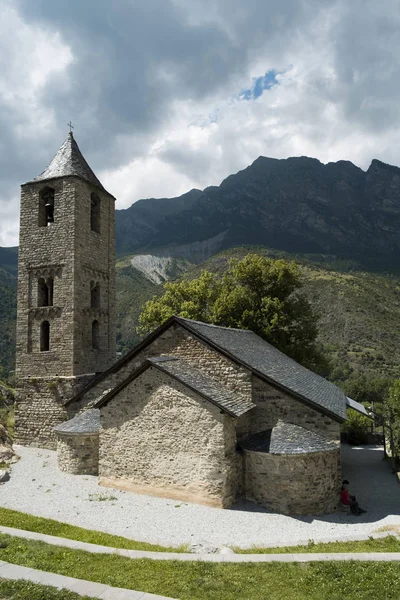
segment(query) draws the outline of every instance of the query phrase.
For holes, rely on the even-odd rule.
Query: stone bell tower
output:
[[[71,132],[45,171],[33,180],[21,185],[20,245],[19,250],[16,377],[19,390],[16,413],[16,443],[51,448],[55,447],[52,428],[69,417],[64,404],[96,374],[107,369],[115,361],[115,242],[114,197],[106,191],[83,157]]]

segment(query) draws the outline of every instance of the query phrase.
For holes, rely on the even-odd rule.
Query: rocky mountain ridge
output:
[[[398,259],[400,248],[400,169],[374,159],[366,172],[347,161],[323,164],[316,159],[304,157],[281,159],[259,157],[252,165],[225,179],[220,186],[207,187],[204,191],[192,190],[179,198],[141,200],[125,210],[116,212],[117,247],[119,254],[142,253],[185,258],[194,262],[200,262],[221,250],[240,245],[257,244],[293,253],[324,253],[361,262],[364,267],[390,271],[400,267]]]

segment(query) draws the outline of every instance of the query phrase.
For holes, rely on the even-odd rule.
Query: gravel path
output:
[[[242,503],[229,510],[218,509],[172,500],[151,497],[98,486],[97,477],[68,475],[58,470],[56,463],[56,452],[16,446],[16,450],[22,459],[13,466],[10,481],[0,487],[0,506],[54,519],[87,528],[124,536],[135,540],[174,546],[186,543],[190,544],[205,540],[212,545],[236,545],[244,548],[259,545],[286,542],[290,545],[310,539],[319,540],[340,536],[368,534],[385,525],[400,524],[400,488],[387,463],[382,461],[383,455],[382,448],[371,446],[356,448],[342,447],[342,463],[343,477],[348,479],[362,506],[368,508],[368,513],[358,517],[339,512],[323,517],[316,516],[292,517],[275,514],[250,504]]]

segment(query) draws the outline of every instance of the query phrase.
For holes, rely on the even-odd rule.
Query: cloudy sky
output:
[[[281,158],[300,155],[314,156],[325,162],[347,158],[366,170],[373,157],[400,166],[400,4],[398,0],[210,0],[24,0],[0,0],[0,246],[16,245],[18,237],[19,185],[42,172],[67,135],[67,122],[72,118],[79,147],[107,189],[118,198],[117,208],[127,207],[140,198],[178,195],[192,188],[218,184],[224,177],[248,165],[260,155]]]

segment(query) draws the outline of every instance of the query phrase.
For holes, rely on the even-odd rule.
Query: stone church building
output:
[[[174,316],[115,363],[115,254],[114,197],[108,193],[88,166],[71,132],[44,173],[22,186],[18,288],[17,361],[18,399],[16,413],[16,443],[57,449],[59,467],[69,473],[98,475],[100,485],[227,508],[242,497],[277,512],[300,514],[330,513],[337,507],[340,485],[340,425],[345,419],[348,400],[340,389],[292,360],[252,332],[210,325]]]

